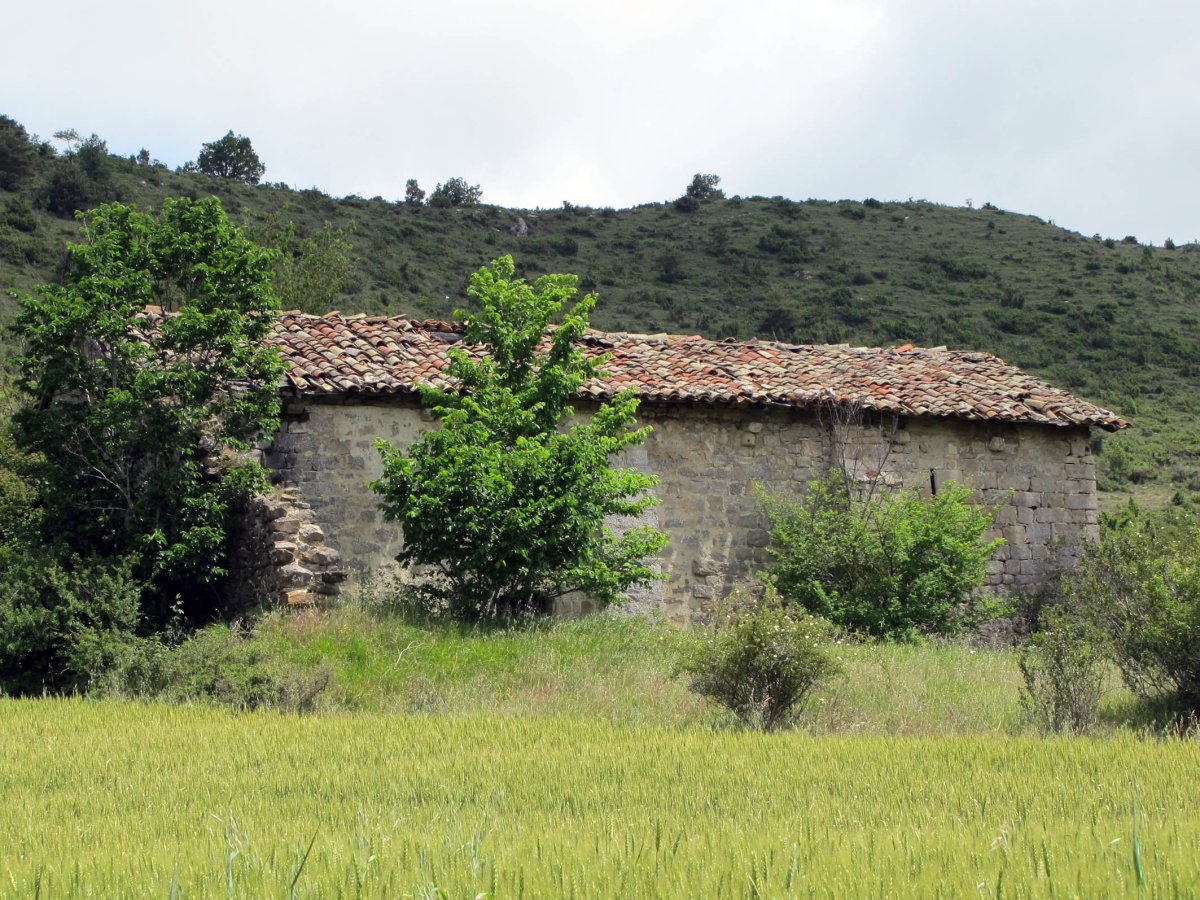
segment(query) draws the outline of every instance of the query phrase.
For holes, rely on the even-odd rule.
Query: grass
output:
[[[1100,740],[1044,739],[985,735],[924,737],[773,735],[616,723],[594,718],[500,713],[288,715],[267,712],[236,714],[214,708],[73,700],[0,700],[0,783],[6,810],[0,822],[0,897],[153,896],[443,897],[854,896],[1189,896],[1200,882],[1200,813],[1195,742],[1141,739],[1125,734]]]
[[[218,660],[231,644],[253,650],[276,671],[310,684],[320,671],[329,674],[312,707],[319,712],[478,714],[564,717],[667,727],[733,728],[734,720],[727,713],[700,700],[674,672],[679,643],[687,636],[674,627],[641,617],[599,615],[522,627],[472,629],[459,626],[415,624],[405,618],[348,604],[333,610],[269,614],[247,635],[239,636],[218,625],[196,636],[182,653],[192,660]],[[800,728],[814,735],[845,734],[925,736],[952,735],[1018,735],[1033,730],[1019,700],[1021,680],[1015,651],[948,642],[920,644],[846,643],[837,648],[845,671],[819,688],[805,708]],[[1149,723],[1114,673],[1101,710],[1100,732],[1135,730]],[[196,696],[169,686],[164,696],[184,700]]]

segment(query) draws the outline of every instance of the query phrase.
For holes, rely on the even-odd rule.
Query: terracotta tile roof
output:
[[[794,345],[764,341],[712,341],[696,336],[607,333],[589,330],[581,342],[586,355],[607,355],[606,376],[586,384],[580,393],[599,400],[629,387],[647,401],[724,404],[754,403],[805,406],[825,402],[857,402],[870,409],[900,414],[1059,425],[1092,425],[1115,431],[1129,424],[1112,412],[1079,399],[985,353],[903,347],[888,349],[819,345]],[[287,386],[306,395],[386,395],[412,393],[417,383],[453,387],[444,372],[447,348],[461,339],[461,326],[446,322],[375,316],[311,315],[287,311],[280,316],[273,339],[282,349]]]

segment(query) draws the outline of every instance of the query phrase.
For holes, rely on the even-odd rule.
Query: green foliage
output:
[[[428,200],[430,206],[438,208],[465,207],[478,205],[482,196],[482,191],[479,185],[471,186],[462,177],[454,177],[437,185]]]
[[[1104,686],[1104,668],[1107,662],[1103,638],[1086,622],[1062,608],[1056,608],[1042,621],[1040,629],[1022,644],[1019,665],[1023,679],[1022,704],[1035,723],[1045,732],[1083,734],[1094,726]]]
[[[404,203],[411,205],[419,205],[423,204],[426,196],[425,191],[420,188],[417,179],[408,179],[406,183]]]
[[[21,184],[34,170],[34,149],[25,128],[7,115],[0,115],[0,189],[9,191],[16,190]]]
[[[428,587],[455,615],[474,616],[547,609],[554,597],[581,590],[601,602],[616,602],[627,588],[651,582],[657,574],[643,559],[664,547],[667,537],[651,527],[635,526],[618,535],[604,522],[608,516],[637,516],[656,501],[645,492],[656,480],[634,469],[612,469],[609,459],[621,449],[644,441],[646,429],[631,429],[639,401],[628,392],[599,405],[589,420],[564,428],[579,386],[599,372],[600,361],[585,359],[575,342],[584,334],[596,296],[590,293],[572,307],[555,328],[550,322],[578,288],[574,275],[544,275],[532,285],[515,278],[512,257],[501,257],[474,274],[467,292],[481,307],[478,313],[459,312],[466,326],[464,344],[483,353],[452,347],[447,373],[461,385],[461,393],[424,388],[421,395],[442,428],[425,433],[404,452],[381,440],[384,475],[372,484],[387,518],[403,525],[405,545],[397,560],[408,565],[435,567],[444,588]]]
[[[74,216],[76,212],[90,205],[98,199],[95,186],[88,178],[76,159],[70,155],[56,161],[47,179],[39,199],[44,208],[57,215],[69,217]]]
[[[269,708],[297,712],[311,711],[317,698],[329,685],[332,673],[329,665],[319,665],[306,672],[290,664],[268,643],[254,639],[254,634],[238,625],[218,623],[199,630],[174,647],[159,645],[143,648],[145,652],[128,654],[107,669],[104,677],[95,684],[97,692],[110,696],[154,698],[171,702],[217,704],[239,710]]]
[[[987,559],[1003,540],[985,540],[983,535],[992,520],[992,510],[970,502],[971,490],[949,483],[928,499],[911,492],[876,494],[850,482],[841,472],[834,471],[810,484],[807,495],[800,502],[773,497],[760,488],[759,495],[771,521],[771,577],[785,600],[849,630],[881,637],[907,639],[919,634],[957,634],[985,613],[985,604],[973,593],[983,583]]]
[[[1132,512],[1103,530],[1100,543],[1086,548],[1078,571],[1071,579],[1067,603],[1106,638],[1110,651],[1128,686],[1145,699],[1152,701],[1166,699],[1189,711],[1200,711],[1200,523],[1185,511],[1153,517]]]
[[[327,221],[318,229],[307,235],[300,235],[292,223],[281,224],[278,218],[272,217],[264,228],[254,231],[253,236],[259,244],[279,251],[274,260],[273,290],[281,308],[323,314],[337,307],[347,282],[353,277],[357,267],[352,255],[349,228],[335,228]]]
[[[813,688],[842,669],[833,656],[834,630],[828,621],[798,612],[784,603],[772,585],[766,585],[762,598],[754,599],[746,590],[738,590],[725,599],[708,626],[697,629],[692,644],[682,661],[681,671],[690,677],[691,689],[729,709],[747,727],[771,731],[790,724]]]
[[[701,202],[724,198],[724,193],[718,186],[721,180],[719,175],[696,173],[692,181],[685,190],[685,196]]]
[[[257,184],[267,169],[254,150],[248,137],[241,135],[235,135],[231,129],[225,136],[215,141],[203,144],[196,163],[198,170],[204,174],[229,179],[247,184]]]
[[[135,633],[138,624],[141,586],[132,574],[131,561],[93,558],[60,560],[32,543],[7,543],[0,547],[0,691],[35,694],[48,690],[77,690],[89,688],[93,680],[127,655],[140,642]]]
[[[158,219],[120,203],[100,207],[84,216],[86,243],[73,246],[65,285],[44,285],[37,296],[22,297],[17,327],[25,346],[18,363],[28,404],[16,413],[17,435],[22,447],[41,456],[37,472],[45,513],[44,534],[66,557],[127,559],[157,605],[145,611],[161,624],[179,593],[188,611],[202,616],[211,613],[212,598],[202,598],[195,590],[224,573],[226,528],[235,504],[258,484],[259,470],[220,457],[274,428],[278,418],[278,353],[262,344],[277,305],[270,288],[271,254],[256,247],[229,223],[216,198],[201,201],[167,200]],[[170,315],[147,318],[146,306],[157,305]]]

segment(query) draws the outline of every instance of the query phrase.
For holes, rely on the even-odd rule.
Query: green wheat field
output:
[[[1092,740],[993,735],[883,736],[742,733],[698,726],[668,727],[549,715],[374,713],[302,715],[130,702],[38,699],[0,701],[0,897],[886,897],[1188,897],[1200,894],[1200,747],[1191,739],[1143,739],[1126,732]]]

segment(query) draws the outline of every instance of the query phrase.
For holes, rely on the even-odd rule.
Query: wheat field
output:
[[[852,896],[1003,897],[1195,896],[1200,890],[1200,750],[1193,739],[1151,740],[1122,735],[1096,740],[982,736],[913,737],[765,735],[554,717],[355,714],[304,716],[134,703],[39,699],[0,701],[0,895],[16,897],[842,897]]]

